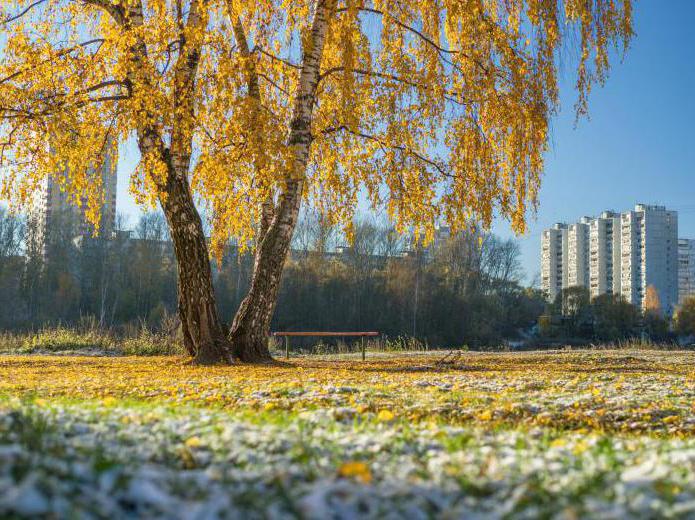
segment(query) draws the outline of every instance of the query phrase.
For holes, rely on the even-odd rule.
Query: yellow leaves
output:
[[[560,448],[565,447],[568,443],[567,439],[562,437],[555,439],[549,445],[553,448]]]
[[[183,13],[202,8],[192,23],[180,24],[178,3],[156,0],[145,5],[142,25],[123,28],[97,6],[77,3],[62,4],[8,28],[5,53],[0,62],[0,77],[20,72],[15,81],[0,85],[3,104],[24,113],[45,115],[14,119],[11,168],[3,175],[2,195],[25,205],[39,181],[69,165],[66,188],[75,201],[84,199],[88,218],[97,221],[101,189],[85,170],[101,152],[97,145],[108,132],[116,141],[157,132],[166,148],[177,131],[191,138],[180,151],[185,162],[196,149],[200,162],[192,161],[189,173],[197,196],[209,212],[216,249],[232,235],[245,244],[253,239],[263,201],[279,192],[288,178],[304,180],[306,198],[347,228],[362,190],[373,207],[385,208],[399,230],[414,229],[428,238],[436,221],[462,228],[474,219],[489,227],[496,211],[511,221],[514,231],[524,232],[528,205],[535,208],[548,135],[548,122],[558,104],[556,56],[562,42],[557,20],[566,19],[568,36],[577,31],[582,51],[578,70],[579,112],[586,111],[586,97],[593,81],[603,79],[608,66],[607,49],[619,40],[626,46],[632,33],[631,3],[599,0],[596,9],[575,0],[552,3],[491,0],[469,4],[425,2],[382,3],[360,11],[358,2],[350,0],[331,14],[313,110],[311,151],[307,170],[302,151],[287,145],[302,58],[309,53],[309,2],[235,2],[235,10],[254,49],[243,57],[232,31],[225,3],[183,3]],[[143,157],[130,185],[138,203],[151,205],[160,199],[168,168],[155,156]],[[187,81],[178,60],[181,42],[202,48],[192,92],[186,96]],[[258,75],[258,99],[250,94],[250,71]],[[297,34],[305,47],[297,54]],[[46,147],[36,150],[37,135]]]
[[[481,421],[491,421],[493,417],[492,411],[490,410],[484,410],[477,415],[477,419]]]
[[[370,409],[369,405],[365,404],[361,404],[356,407],[358,413],[362,414],[366,412]]]
[[[383,409],[378,412],[377,416],[377,420],[381,422],[389,422],[394,420],[395,419],[395,415],[391,411],[386,409]]]
[[[184,442],[184,445],[188,448],[197,448],[202,446],[203,444],[201,439],[198,436],[194,436],[189,438]]]
[[[179,358],[112,358],[24,356],[0,356],[0,393],[48,406],[55,399],[80,399],[99,407],[120,408],[124,400],[178,407],[185,404],[213,409],[227,409],[231,413],[245,415],[263,420],[327,411],[329,416],[347,423],[377,422],[380,429],[399,428],[404,421],[431,426],[434,436],[445,425],[484,428],[497,427],[547,427],[557,431],[572,431],[567,449],[582,449],[573,436],[588,436],[597,430],[674,436],[695,434],[695,426],[686,421],[692,414],[693,360],[688,355],[638,352],[631,362],[624,353],[480,354],[466,358],[467,370],[417,371],[412,368],[432,364],[432,355],[373,358],[368,368],[360,361],[297,359],[290,366],[273,368],[240,366],[203,368],[187,365]],[[145,414],[141,419],[149,424],[162,420],[157,414]],[[195,453],[195,446],[186,447],[184,437],[180,446]],[[612,365],[636,370],[612,371]],[[679,386],[685,391],[674,394],[671,388]],[[601,399],[593,397],[594,390],[600,390]],[[655,379],[654,373],[665,374]]]
[[[338,475],[341,477],[354,479],[364,484],[368,484],[372,482],[373,477],[369,467],[366,463],[357,461],[350,461],[342,464],[338,469]]]

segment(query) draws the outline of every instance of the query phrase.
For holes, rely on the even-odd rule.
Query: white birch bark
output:
[[[297,221],[302,198],[303,187],[312,139],[311,129],[313,109],[328,25],[335,8],[336,0],[317,0],[312,11],[307,47],[304,52],[298,87],[293,104],[293,109],[287,142],[293,153],[292,163],[288,167],[285,185],[280,194],[278,203],[267,231],[258,245],[250,290],[236,314],[230,334],[235,356],[246,361],[257,361],[271,358],[267,346],[270,322],[276,303],[282,271],[289,252],[290,244]]]

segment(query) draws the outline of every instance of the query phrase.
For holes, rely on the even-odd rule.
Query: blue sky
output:
[[[527,235],[520,237],[524,268],[529,278],[539,271],[540,231],[558,221],[573,221],[584,215],[594,215],[605,209],[628,210],[637,202],[660,203],[679,211],[679,233],[681,237],[695,238],[695,44],[695,0],[643,0],[635,2],[635,23],[636,37],[622,64],[616,61],[604,88],[594,88],[590,100],[590,118],[581,120],[575,129],[573,107],[576,97],[573,87],[573,73],[569,65],[563,76],[562,111],[554,123],[540,197],[540,205],[536,220],[531,221]],[[496,232],[510,237],[507,225],[501,223],[495,226]]]
[[[590,100],[590,118],[581,120],[576,127],[573,108],[576,97],[574,89],[574,63],[567,62],[563,69],[560,113],[552,124],[551,145],[546,158],[546,167],[537,216],[531,219],[528,234],[519,238],[523,256],[523,266],[529,280],[539,271],[540,231],[558,221],[573,221],[584,215],[594,215],[605,209],[626,210],[638,202],[664,204],[679,211],[680,236],[695,238],[695,55],[695,0],[636,0],[635,5],[635,29],[637,33],[630,50],[622,63],[616,60],[606,85],[593,91]],[[128,179],[139,157],[133,142],[121,146],[119,161],[118,211],[128,214],[132,225],[139,210],[128,193]],[[503,236],[512,236],[505,222],[497,222],[492,230]]]

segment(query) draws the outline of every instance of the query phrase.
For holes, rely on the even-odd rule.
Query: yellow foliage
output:
[[[427,425],[436,430],[444,426],[533,428],[544,425],[558,432],[572,431],[585,434],[598,431],[695,436],[693,393],[695,389],[695,356],[690,352],[636,351],[610,351],[600,350],[538,353],[463,353],[460,365],[433,369],[433,363],[442,353],[397,356],[373,354],[366,362],[344,359],[295,358],[282,366],[230,366],[196,367],[177,357],[0,356],[0,396],[45,406],[75,400],[88,407],[120,409],[123,402],[170,406],[179,410],[189,406],[229,411],[263,421],[321,411],[338,422],[377,423],[382,430],[409,428],[409,423]],[[139,419],[149,424],[158,421],[157,415],[146,413]]]
[[[379,411],[377,415],[377,419],[382,422],[387,422],[392,421],[395,417],[395,415],[389,410],[384,409],[384,410]]]
[[[648,285],[645,292],[644,309],[646,313],[660,314],[662,310],[661,308],[661,304],[657,289],[652,285]]]
[[[482,421],[491,421],[493,416],[491,411],[489,410],[483,410],[482,412],[478,414],[477,418]]]
[[[309,32],[313,2],[226,0],[190,1],[92,0],[84,2],[36,2],[27,9],[24,0],[0,0],[5,44],[0,64],[2,195],[18,206],[27,206],[42,180],[53,174],[75,203],[85,205],[88,218],[97,226],[103,191],[97,170],[108,150],[134,136],[144,153],[131,179],[130,187],[140,203],[164,202],[173,167],[182,167],[199,201],[209,210],[215,249],[233,234],[243,243],[253,238],[263,202],[277,198],[288,181],[303,178],[305,198],[349,230],[360,190],[374,207],[385,208],[401,232],[412,228],[418,236],[431,239],[434,223],[443,219],[455,228],[468,227],[474,219],[489,227],[496,212],[509,219],[517,233],[525,231],[527,208],[536,206],[551,118],[558,106],[557,54],[565,38],[580,43],[577,113],[584,113],[592,83],[606,79],[609,48],[616,43],[626,47],[632,35],[631,0],[474,0],[328,1],[328,23],[311,121],[311,145],[306,166],[297,157],[297,144],[287,142],[302,71],[314,66],[300,59],[311,54],[314,42]]]
[[[200,438],[196,436],[195,436],[188,438],[184,443],[187,448],[196,448],[201,446],[202,442]]]

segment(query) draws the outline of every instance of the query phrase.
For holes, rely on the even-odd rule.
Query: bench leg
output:
[[[290,341],[289,336],[285,336],[285,349],[286,359],[289,359],[289,345]]]
[[[366,353],[365,338],[363,337],[361,337],[361,347],[362,361],[365,361],[366,357]]]

